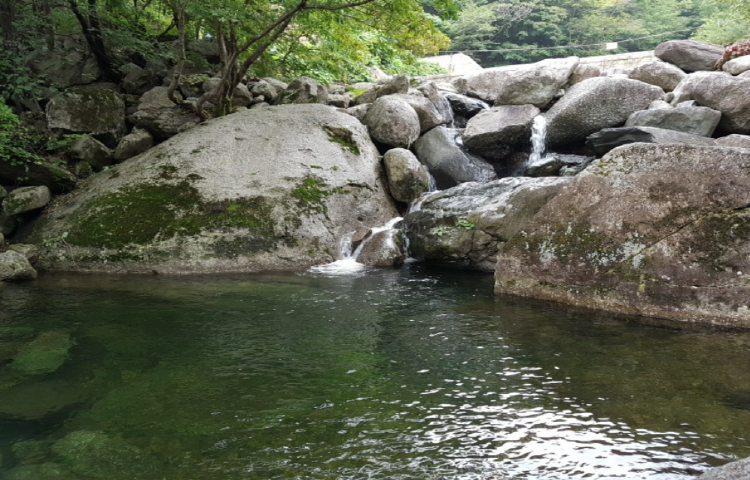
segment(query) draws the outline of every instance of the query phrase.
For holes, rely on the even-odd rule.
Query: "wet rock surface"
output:
[[[618,148],[574,178],[565,190],[545,205],[523,231],[508,242],[499,254],[495,273],[497,294],[509,293],[618,312],[666,318],[684,322],[699,322],[750,328],[750,309],[747,277],[750,273],[748,233],[750,228],[749,197],[750,178],[746,166],[750,160],[750,150],[735,148],[634,144]]]

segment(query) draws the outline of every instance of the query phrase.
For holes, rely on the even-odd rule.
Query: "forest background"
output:
[[[691,38],[720,45],[750,36],[750,0],[0,0],[0,115],[0,161],[28,161],[61,149],[55,137],[39,131],[33,136],[18,118],[26,110],[42,111],[44,103],[65,87],[40,74],[33,64],[42,51],[47,57],[75,39],[93,53],[103,77],[95,80],[119,84],[132,63],[155,71],[169,69],[173,88],[187,72],[205,70],[206,56],[199,54],[201,44],[213,44],[219,57],[214,75],[222,78],[218,114],[227,113],[234,85],[249,78],[270,76],[288,80],[305,74],[323,83],[369,81],[373,66],[390,73],[417,75],[440,73],[440,66],[418,61],[421,56],[464,51],[485,67],[522,63],[572,55],[583,56],[649,50],[665,40]],[[617,42],[617,49],[606,50],[604,44]]]

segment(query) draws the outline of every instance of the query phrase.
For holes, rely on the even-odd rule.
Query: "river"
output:
[[[680,330],[602,314],[573,311],[551,304],[493,296],[493,276],[474,272],[448,271],[412,264],[400,270],[367,269],[340,276],[322,273],[184,277],[45,274],[35,282],[0,285],[0,479],[106,480],[437,479],[683,479],[750,453],[750,333]],[[34,369],[21,370],[23,352],[54,338],[58,348]]]

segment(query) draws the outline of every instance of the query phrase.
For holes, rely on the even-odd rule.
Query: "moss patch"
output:
[[[324,126],[323,129],[327,134],[330,141],[338,144],[352,153],[356,155],[360,155],[360,150],[355,140],[354,140],[352,132],[344,128],[328,126]]]
[[[298,202],[299,206],[305,209],[325,213],[327,209],[324,202],[325,198],[331,195],[339,193],[350,193],[350,191],[338,187],[331,189],[327,189],[328,185],[324,180],[311,176],[307,176],[298,186],[294,188],[291,194]]]
[[[225,231],[240,228],[252,229],[261,234],[271,235],[273,228],[271,210],[260,197],[249,197],[220,202],[205,202],[197,190],[187,180],[175,184],[159,183],[130,186],[113,193],[97,198],[81,208],[71,219],[71,226],[67,236],[67,243],[84,247],[121,248],[129,244],[146,244],[175,237],[198,235],[204,230]]]

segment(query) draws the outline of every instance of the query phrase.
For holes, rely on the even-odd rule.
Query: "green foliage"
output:
[[[739,1],[722,0],[718,3],[710,0],[703,0],[700,4],[701,16],[706,20],[692,39],[717,44],[728,44],[737,40],[750,37],[750,3]]]
[[[693,28],[701,24],[700,2],[711,2],[711,0],[463,0],[458,19],[440,22],[440,28],[451,37],[453,50],[484,50],[470,54],[485,67],[507,64],[532,62],[546,58],[572,55],[583,56],[651,49],[665,40],[688,37],[690,32],[671,33],[666,36],[658,35],[665,32]],[[632,39],[620,44],[617,51],[606,51],[601,44]]]
[[[30,151],[33,142],[27,131],[21,124],[18,118],[6,104],[0,102],[0,161],[9,163],[13,165],[27,165],[28,162],[38,159],[38,156]]]

